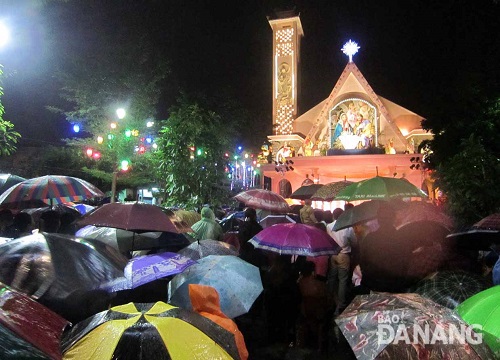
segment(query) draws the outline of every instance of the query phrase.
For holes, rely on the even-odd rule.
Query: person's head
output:
[[[300,271],[301,275],[305,277],[308,276],[313,275],[315,271],[315,263],[310,261],[305,261],[301,267]]]
[[[340,215],[345,211],[340,208],[336,208],[335,210],[334,208],[333,215],[333,219],[336,220],[337,220]]]
[[[312,200],[310,199],[305,199],[304,202],[305,205],[310,206],[312,205]]]
[[[344,206],[344,210],[347,210],[354,207],[355,206],[351,203],[346,203]]]
[[[356,117],[357,121],[361,122],[363,120],[363,116],[362,114],[358,112],[356,115]]]
[[[60,217],[59,213],[53,210],[49,210],[42,213],[39,220],[39,225],[40,231],[55,233],[59,230],[61,224]]]
[[[393,226],[396,214],[394,208],[389,204],[382,203],[379,207],[377,211],[377,219],[380,227],[389,226]]]
[[[247,220],[251,220],[256,221],[257,217],[257,214],[255,209],[253,208],[247,207],[244,212],[245,218]]]
[[[215,220],[215,215],[213,211],[207,206],[204,206],[201,211],[201,217],[205,219]]]
[[[340,117],[340,121],[343,122],[345,122],[347,119],[347,115],[346,113],[342,113]]]
[[[24,212],[20,212],[14,216],[13,222],[13,226],[21,233],[25,233],[29,232],[34,229],[33,228],[33,224],[34,225],[32,216],[29,214]]]
[[[3,209],[1,210],[0,211],[0,228],[4,228],[11,225],[13,221],[13,216],[12,212],[8,209]]]
[[[330,223],[334,220],[332,212],[328,210],[324,210],[323,213],[323,219],[326,223]]]

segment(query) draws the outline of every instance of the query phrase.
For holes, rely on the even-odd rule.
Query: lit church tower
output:
[[[298,73],[300,62],[300,42],[303,35],[304,35],[301,22],[299,17],[294,10],[288,11],[277,12],[275,20],[267,17],[273,31],[273,125],[275,138],[280,137],[285,140],[287,136],[292,134],[293,130],[292,124],[298,112],[297,103],[299,85],[298,80]]]

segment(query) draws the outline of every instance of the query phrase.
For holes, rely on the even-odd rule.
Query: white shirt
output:
[[[350,227],[336,231],[333,230],[336,221],[334,221],[327,226],[327,232],[342,249],[341,253],[351,253],[351,239],[353,239],[355,235],[352,227]]]

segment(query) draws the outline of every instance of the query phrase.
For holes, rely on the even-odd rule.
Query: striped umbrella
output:
[[[166,359],[240,359],[234,335],[207,318],[192,311],[178,308],[162,302],[155,303],[131,303],[111,308],[75,325],[70,331],[64,334],[61,344],[64,359]]]
[[[34,178],[23,181],[10,188],[0,196],[0,204],[23,202],[40,200],[47,204],[51,205],[81,200],[94,197],[104,197],[104,193],[95,186],[84,180],[75,177],[55,175],[48,175],[40,177]]]

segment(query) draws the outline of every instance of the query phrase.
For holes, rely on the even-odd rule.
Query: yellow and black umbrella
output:
[[[130,303],[114,307],[106,311],[99,313],[76,325],[64,334],[61,345],[64,359],[161,359],[240,359],[234,335],[210,320],[194,312],[180,308],[161,302],[155,303]]]

